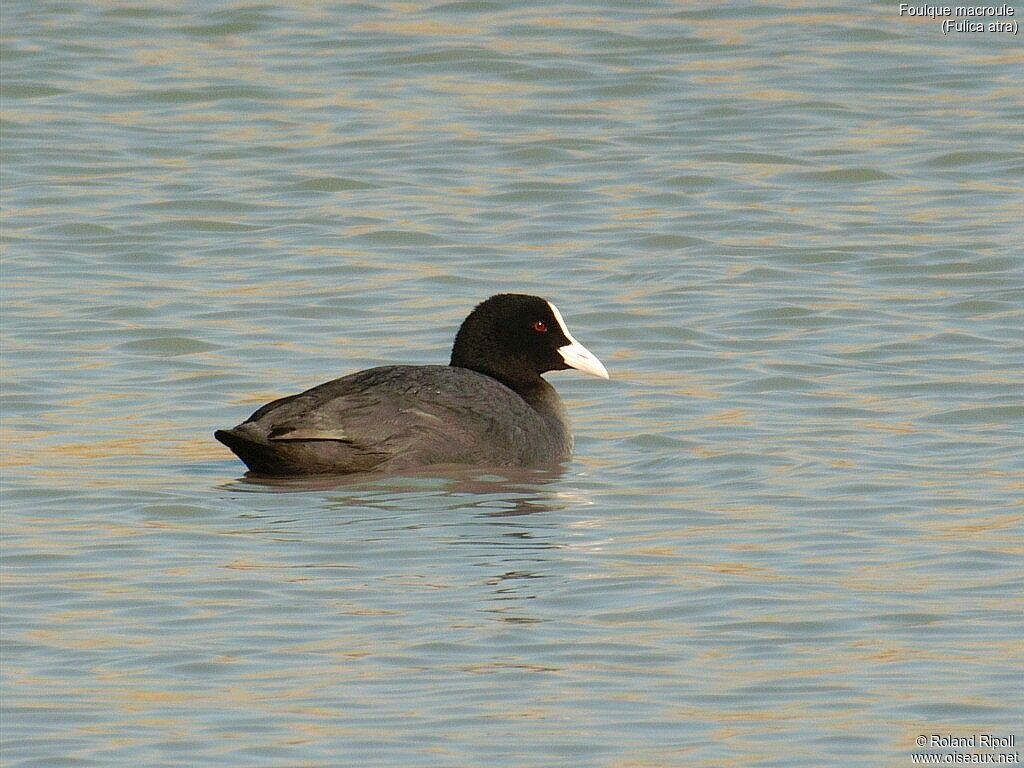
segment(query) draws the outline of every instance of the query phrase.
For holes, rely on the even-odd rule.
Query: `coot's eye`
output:
[[[548,330],[547,326],[545,322],[541,320],[534,320],[532,327],[535,332],[542,333]]]

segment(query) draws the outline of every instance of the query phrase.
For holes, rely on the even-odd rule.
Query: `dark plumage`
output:
[[[254,473],[281,475],[410,470],[437,464],[504,466],[534,466],[566,460],[571,454],[573,440],[558,393],[540,375],[547,371],[573,368],[607,379],[605,367],[570,334],[556,306],[541,298],[518,294],[498,294],[478,305],[462,324],[456,336],[449,366],[394,365],[363,370],[265,405],[233,429],[215,431],[215,437],[234,452]]]

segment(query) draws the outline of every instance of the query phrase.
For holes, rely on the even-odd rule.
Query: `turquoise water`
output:
[[[1020,36],[942,33],[938,20],[899,17],[896,4],[452,3],[255,4],[11,2],[2,5],[3,471],[0,759],[8,766],[906,766],[920,734],[1009,736],[1024,744],[1024,514],[1024,156]],[[557,303],[575,335],[607,364],[612,380],[552,374],[577,428],[576,458],[559,474],[467,472],[341,482],[253,483],[212,435],[271,399],[373,364],[445,362],[457,323],[478,300],[503,289],[538,293]]]

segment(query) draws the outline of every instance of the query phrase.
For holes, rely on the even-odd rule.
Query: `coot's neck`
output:
[[[536,410],[543,412],[561,404],[557,393],[547,381],[538,375],[534,375],[531,379],[506,380],[499,378],[497,379],[517,393]]]
[[[571,445],[571,437],[567,415],[563,404],[555,388],[541,376],[534,374],[530,378],[522,377],[505,377],[475,367],[470,369],[494,379],[515,392],[543,419],[550,424],[551,428],[564,435]],[[452,367],[470,367],[468,366],[458,366],[453,362]]]
[[[524,367],[517,370],[512,366],[506,364],[502,369],[497,369],[481,364],[474,360],[463,360],[454,350],[449,366],[465,368],[485,375],[498,381],[514,391],[530,404],[540,405],[547,400],[550,394],[555,394],[553,387],[540,376],[531,370]]]
[[[536,384],[526,393],[519,391],[520,395],[545,419],[557,425],[564,431],[568,431],[568,421],[564,406],[555,388],[543,378],[537,377]]]

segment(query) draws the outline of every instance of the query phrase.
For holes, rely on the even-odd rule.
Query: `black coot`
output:
[[[573,440],[561,401],[553,387],[540,376],[543,372],[573,368],[607,380],[608,374],[602,363],[570,334],[557,307],[542,298],[519,294],[497,294],[478,305],[464,321],[456,336],[449,365],[379,367],[361,371],[264,405],[234,429],[215,431],[215,437],[234,452],[254,473],[282,475],[408,470],[438,464],[502,466],[528,466],[554,463],[570,457]]]

